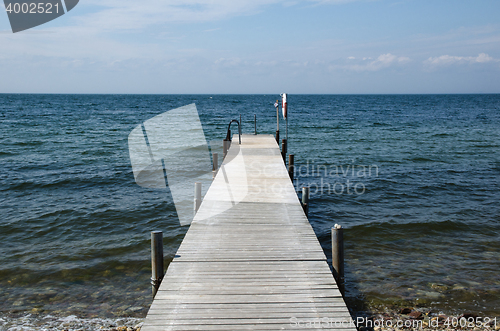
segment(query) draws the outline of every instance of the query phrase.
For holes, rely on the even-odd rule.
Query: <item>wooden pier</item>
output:
[[[329,267],[325,256],[315,234],[304,213],[286,168],[275,138],[270,135],[242,135],[241,146],[235,138],[174,259],[170,264],[145,321],[142,331],[179,330],[292,330],[308,329],[341,330],[352,331],[356,329]]]

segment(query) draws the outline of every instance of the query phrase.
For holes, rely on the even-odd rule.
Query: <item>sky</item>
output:
[[[281,93],[304,94],[500,93],[500,0],[94,0],[81,0],[74,9],[57,19],[32,29],[13,34],[4,7],[0,5],[0,93],[58,93],[241,94]]]

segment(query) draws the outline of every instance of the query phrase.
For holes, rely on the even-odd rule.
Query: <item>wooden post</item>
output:
[[[254,134],[257,135],[257,123],[256,114],[254,114]]]
[[[286,166],[286,162],[287,146],[287,141],[286,139],[282,139],[282,150],[281,152],[283,160]]]
[[[159,288],[164,275],[163,252],[163,236],[161,231],[151,231],[151,250],[152,272],[152,276],[151,281],[153,298],[154,298]]]
[[[213,158],[213,170],[217,170],[218,168],[218,153],[213,152],[215,153],[212,154]]]
[[[227,154],[228,150],[230,147],[231,141],[229,140],[224,139],[223,142],[223,158],[225,158]]]
[[[294,154],[290,154],[289,156],[288,169],[289,176],[293,184],[294,176]]]
[[[336,224],[331,230],[332,246],[332,263],[334,275],[342,295],[344,295],[344,256],[343,233],[343,229],[341,225]]]
[[[195,188],[194,193],[195,191],[194,198],[194,210],[195,214],[196,214],[201,204],[201,195],[202,183],[200,182],[195,182]]]
[[[309,187],[303,187],[302,190],[302,206],[304,210],[304,213],[308,216],[309,198]]]
[[[279,147],[279,130],[277,130],[276,133],[276,141]]]
[[[212,169],[213,175],[213,179],[214,179],[217,173],[218,169],[218,153],[212,153],[213,161],[213,171]]]

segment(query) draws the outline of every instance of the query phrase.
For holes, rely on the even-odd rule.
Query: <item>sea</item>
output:
[[[410,307],[423,307],[447,314],[473,313],[482,316],[500,316],[500,95],[289,95],[288,99],[288,120],[280,119],[280,137],[288,136],[288,152],[295,155],[297,193],[305,186],[310,186],[309,220],[327,256],[331,260],[331,229],[336,223],[344,227],[346,300],[352,311],[380,311]],[[242,117],[242,133],[254,134],[256,117],[257,134],[275,135],[277,123],[275,102],[281,95],[106,95],[0,94],[0,329],[20,327],[27,324],[38,327],[71,319],[84,321],[130,319],[139,323],[145,316],[151,303],[150,231],[163,230],[165,262],[171,261],[190,226],[180,226],[170,190],[141,187],[135,183],[129,154],[128,135],[138,125],[164,112],[190,104],[196,105],[207,141],[217,141],[225,138],[229,121]]]

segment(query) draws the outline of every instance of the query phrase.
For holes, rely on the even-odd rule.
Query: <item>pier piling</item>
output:
[[[294,154],[290,154],[289,156],[288,169],[289,176],[293,184],[294,176]]]
[[[223,158],[225,158],[230,147],[231,141],[227,139],[224,139],[223,142]]]
[[[310,199],[309,192],[310,192],[309,187],[303,187],[302,190],[302,206],[305,214],[308,216],[309,202],[309,197]]]
[[[332,245],[332,264],[335,278],[339,287],[340,292],[344,295],[344,256],[343,233],[343,229],[341,225],[337,224],[331,229]]]
[[[286,167],[286,163],[287,147],[287,141],[286,139],[282,139],[282,149],[281,153],[283,158],[283,161],[285,164]]]
[[[218,153],[214,153],[212,154],[213,160],[213,167],[212,171],[213,175],[213,179],[214,179],[217,173],[218,169]]]
[[[194,199],[194,210],[195,214],[196,214],[201,204],[201,195],[202,183],[200,182],[195,182]]]
[[[152,294],[153,298],[155,297],[157,292],[159,288],[164,275],[163,250],[163,236],[161,231],[151,231],[151,250],[152,272],[151,284],[152,286]]]

